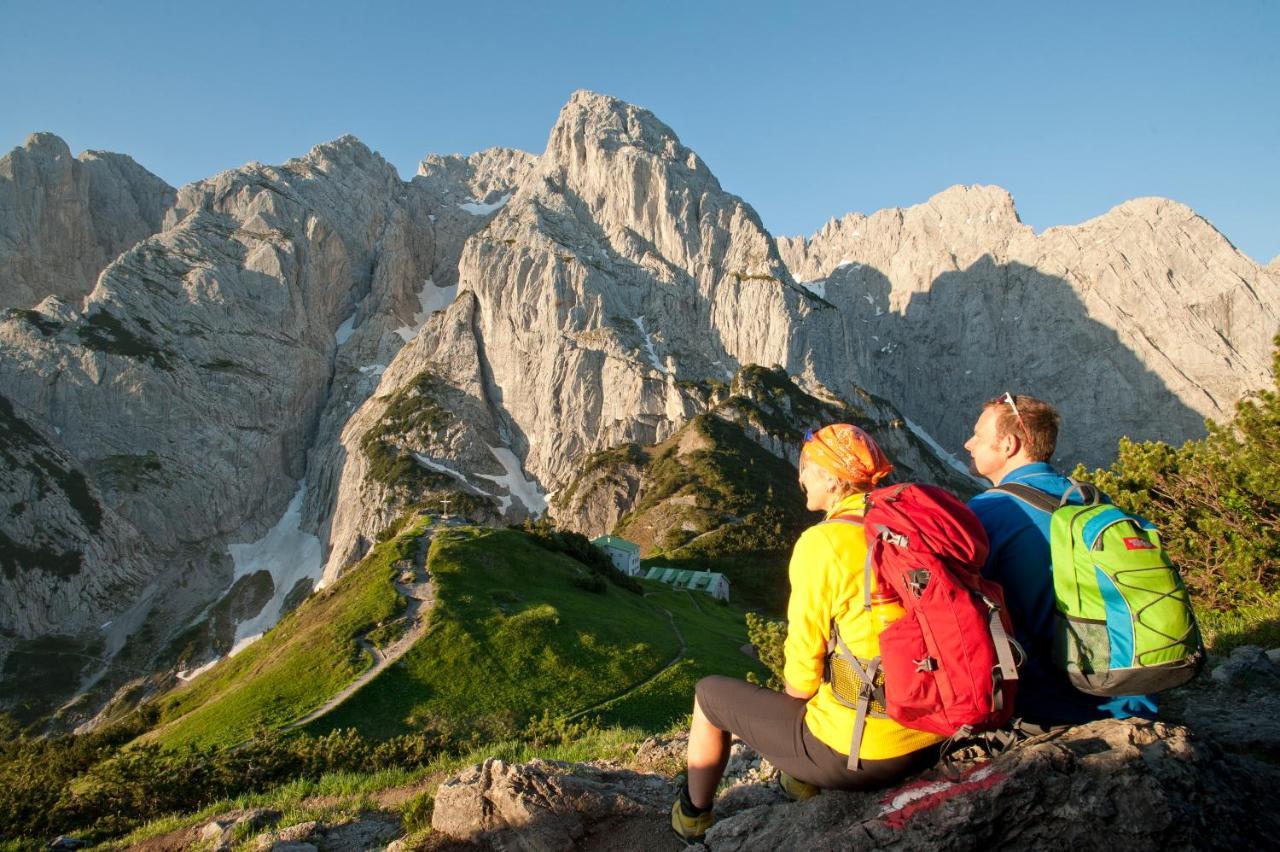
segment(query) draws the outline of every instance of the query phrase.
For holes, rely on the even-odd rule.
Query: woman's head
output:
[[[800,483],[807,496],[807,507],[813,510],[826,510],[848,494],[868,491],[893,470],[893,465],[871,437],[861,429],[849,424],[834,424],[806,433],[800,456]]]

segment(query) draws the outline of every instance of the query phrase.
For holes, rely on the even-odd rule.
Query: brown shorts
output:
[[[696,688],[696,699],[704,714],[717,728],[737,735],[776,767],[795,778],[822,788],[848,790],[866,790],[890,786],[936,763],[940,746],[935,745],[895,758],[880,760],[862,760],[860,769],[853,771],[847,768],[848,755],[838,752],[816,738],[805,723],[806,701],[725,676],[709,676],[699,681]]]

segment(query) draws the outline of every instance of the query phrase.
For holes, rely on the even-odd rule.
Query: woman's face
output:
[[[834,476],[818,465],[807,463],[802,457],[799,468],[799,486],[806,496],[806,508],[812,511],[819,511],[826,512],[836,503],[837,482]]]

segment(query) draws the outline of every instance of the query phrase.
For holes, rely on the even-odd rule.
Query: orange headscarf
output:
[[[840,479],[867,490],[873,487],[893,470],[893,465],[871,437],[857,426],[842,423],[830,425],[812,432],[802,447],[801,461],[818,465]]]

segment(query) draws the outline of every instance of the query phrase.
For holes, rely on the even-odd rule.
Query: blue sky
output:
[[[1157,194],[1188,203],[1244,251],[1265,264],[1280,249],[1280,2],[883,3],[563,3],[221,2],[217,4],[0,0],[0,151],[18,145],[33,130],[53,131],[77,152],[90,147],[127,153],[175,186],[251,160],[279,162],[351,131],[410,176],[426,152],[468,152],[499,144],[540,152],[559,109],[575,88],[593,88],[651,109],[702,155],[726,188],[745,197],[776,234],[811,233],[832,215],[917,203],[955,183],[997,183],[1012,192],[1023,220],[1039,229],[1086,220],[1131,197]]]

